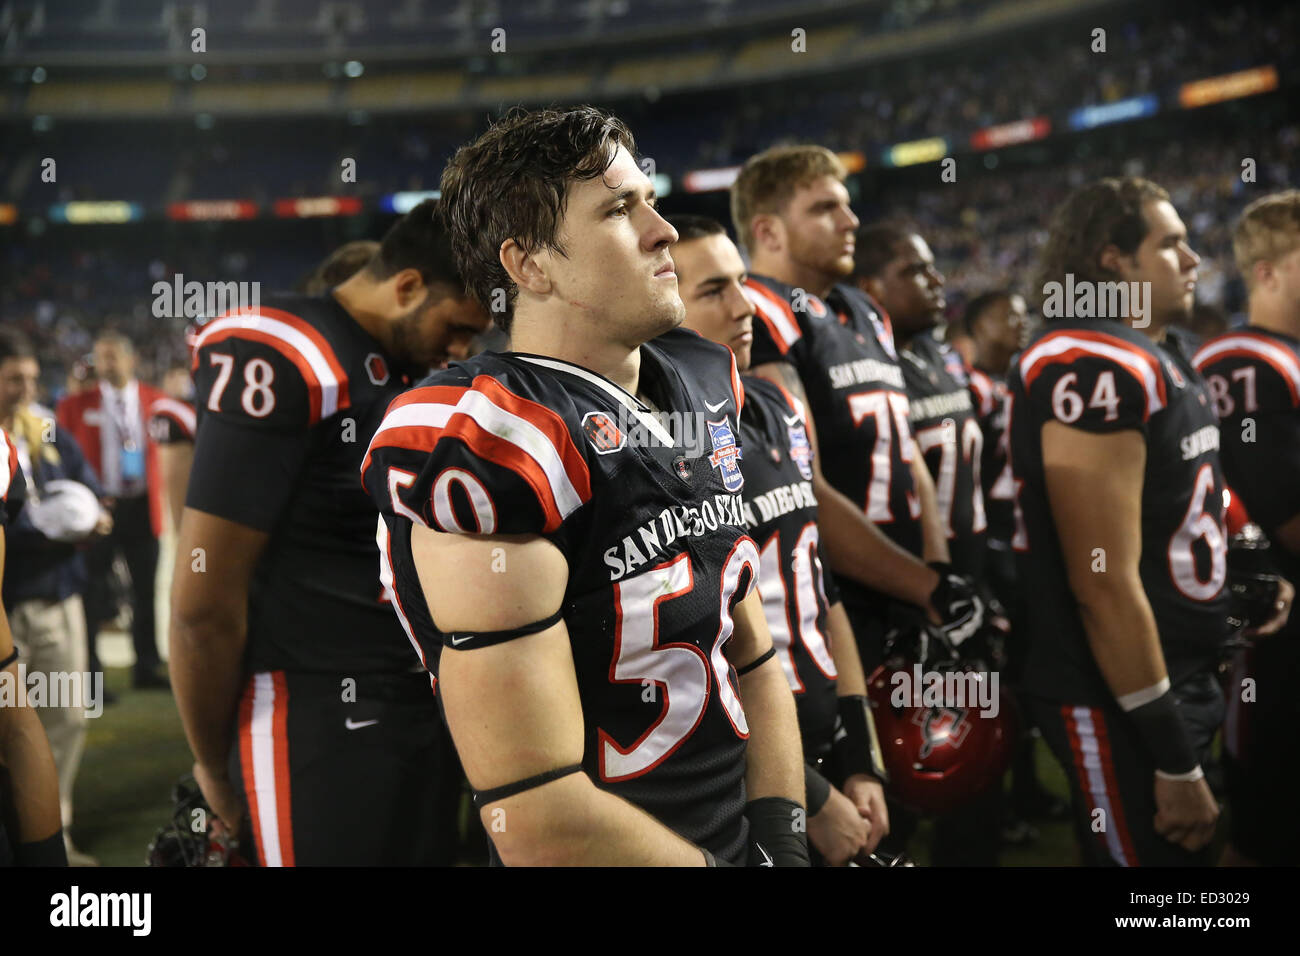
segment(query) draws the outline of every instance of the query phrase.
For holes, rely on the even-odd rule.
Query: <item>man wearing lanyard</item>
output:
[[[150,438],[145,421],[148,410],[163,393],[134,379],[135,350],[124,334],[108,331],[99,336],[94,345],[94,360],[99,386],[65,398],[58,404],[58,422],[73,433],[99,475],[114,521],[112,534],[92,548],[87,555],[90,583],[86,598],[86,618],[92,670],[98,669],[95,640],[99,625],[111,615],[109,581],[115,556],[122,554],[130,574],[135,655],[134,687],[168,687],[166,678],[159,673],[160,662],[155,633],[155,578],[159,551],[158,538],[162,523],[162,501],[156,447]]]

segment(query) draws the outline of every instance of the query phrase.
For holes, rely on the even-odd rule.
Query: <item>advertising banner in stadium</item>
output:
[[[1209,78],[1184,84],[1179,90],[1179,104],[1185,108],[1194,108],[1215,103],[1271,91],[1278,88],[1278,75],[1275,67],[1270,65]]]

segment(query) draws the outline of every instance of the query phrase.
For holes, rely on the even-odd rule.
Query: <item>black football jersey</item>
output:
[[[1221,423],[1221,457],[1229,488],[1240,497],[1250,518],[1270,534],[1300,512],[1300,341],[1287,335],[1255,327],[1248,327],[1211,339],[1195,354],[1194,363],[1204,376]],[[1290,555],[1276,542],[1270,552],[1283,572],[1292,582],[1300,580],[1300,557]]]
[[[149,426],[150,434],[154,442],[160,445],[193,443],[197,422],[194,405],[190,402],[169,397],[156,399],[149,409]]]
[[[198,334],[193,360],[198,418],[187,506],[269,533],[269,541],[252,579],[248,625],[247,667],[256,672],[279,669],[352,673],[412,670],[411,648],[378,577],[377,510],[357,480],[365,450],[388,405],[405,384],[384,350],[332,297],[285,297],[265,302],[255,314],[230,315],[212,320]]]
[[[831,743],[837,712],[835,683],[837,674],[830,650],[828,607],[836,598],[833,584],[828,592],[820,551],[816,503],[812,483],[812,451],[800,402],[778,385],[753,375],[742,378],[745,400],[740,426],[745,482],[743,494],[746,529],[759,548],[761,565],[758,585],[777,656],[794,693],[805,754],[812,758],[824,752]]]
[[[1213,663],[1226,636],[1227,602],[1224,479],[1220,464],[1218,421],[1205,382],[1179,350],[1155,343],[1126,325],[1103,319],[1051,322],[1018,357],[1009,377],[1011,452],[1016,491],[1014,544],[1019,582],[1029,600],[1025,611],[1029,645],[1025,677],[1027,691],[1078,705],[1101,706],[1113,699],[1093,659],[1067,575],[1045,490],[1040,429],[1050,420],[1089,432],[1141,431],[1147,450],[1142,500],[1142,552],[1139,572],[1156,622],[1170,680],[1174,684]],[[1074,492],[1086,497],[1087,487]]]
[[[441,633],[434,626],[412,561],[410,543],[413,522],[446,533],[534,534],[545,537],[566,556],[570,573],[561,610],[570,640],[586,729],[583,766],[595,783],[641,807],[681,835],[727,860],[739,860],[746,834],[744,771],[748,730],[735,671],[722,652],[734,628],[732,610],[755,584],[762,558],[744,529],[739,414],[744,394],[729,350],[679,328],[640,348],[640,390],[656,407],[649,407],[599,374],[555,358],[517,353],[484,353],[435,373],[392,404],[365,457],[364,484],[381,512],[385,580],[391,580],[399,612],[426,665],[435,670],[440,647],[473,648],[473,638]]]
[[[984,438],[972,399],[971,386],[959,354],[926,333],[916,334],[906,348],[900,349],[900,361],[909,397],[912,433],[935,482],[937,508],[949,546],[951,563],[958,572],[978,578],[983,572],[987,527],[982,480]]]
[[[759,320],[753,324],[752,365],[785,360],[795,367],[805,390],[818,437],[821,469],[830,485],[860,505],[868,517],[891,539],[913,554],[921,554],[920,504],[911,472],[912,441],[908,397],[887,315],[859,290],[843,284],[836,285],[826,301],[768,277],[750,275],[745,288]],[[845,598],[865,598],[871,592],[841,575],[836,579]]]
[[[968,369],[973,402],[983,437],[983,452],[980,471],[989,546],[1009,550],[1014,523],[1012,503],[1014,488],[1010,462],[1007,423],[1009,399],[1005,376],[975,368]]]

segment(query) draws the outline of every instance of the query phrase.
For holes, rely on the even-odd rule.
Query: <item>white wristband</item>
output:
[[[1193,770],[1180,774],[1172,774],[1156,769],[1155,774],[1157,778],[1169,781],[1180,782],[1193,782],[1202,779],[1205,775],[1202,767],[1198,764]]]
[[[1123,711],[1130,712],[1157,699],[1170,690],[1170,682],[1167,676],[1154,685],[1118,697],[1117,702]]]

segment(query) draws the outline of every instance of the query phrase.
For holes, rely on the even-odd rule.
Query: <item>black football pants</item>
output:
[[[1026,700],[1047,743],[1069,780],[1077,834],[1087,866],[1199,866],[1211,864],[1212,844],[1193,853],[1165,839],[1155,831],[1154,763],[1117,703],[1101,707],[1079,706],[1030,696]],[[1223,694],[1212,672],[1201,672],[1172,689],[1193,747],[1203,767],[1208,768],[1211,744],[1224,715]]]
[[[351,675],[274,671],[251,674],[239,705],[237,741],[231,756],[232,779],[242,793],[248,817],[240,848],[265,866],[379,865],[384,866],[449,865],[455,862],[460,770],[447,756],[451,745],[426,673],[355,674],[355,701],[344,699],[344,680]],[[450,762],[456,775],[452,799],[444,792],[442,768]]]

